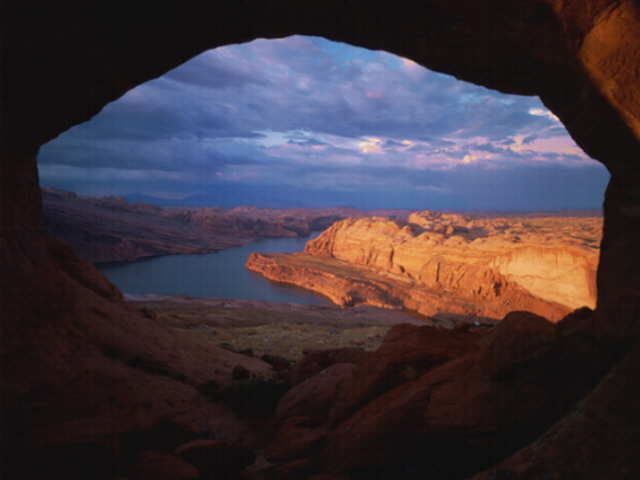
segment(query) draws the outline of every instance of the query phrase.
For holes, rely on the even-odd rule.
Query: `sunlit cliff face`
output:
[[[604,168],[577,148],[558,119],[535,98],[506,95],[427,70],[410,60],[381,51],[371,51],[314,37],[295,36],[277,40],[261,40],[209,50],[170,72],[132,90],[88,122],[75,127],[42,148],[39,159],[41,183],[89,194],[139,194],[185,204],[243,203],[243,191],[263,192],[255,197],[267,206],[320,206],[342,203],[364,208],[383,207],[523,210],[567,208],[599,208],[608,174]],[[224,192],[235,191],[238,198],[221,198]]]

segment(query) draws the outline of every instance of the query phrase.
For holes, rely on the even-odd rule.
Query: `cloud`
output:
[[[489,153],[482,153],[475,152],[471,153],[465,154],[462,160],[463,165],[464,164],[470,164],[480,160],[489,159],[494,158],[494,155]]]
[[[530,115],[539,116],[543,116],[551,119],[557,122],[560,122],[559,118],[554,114],[548,110],[543,108],[531,108],[527,111]]]
[[[505,95],[425,69],[409,59],[382,52],[361,49],[315,37],[296,36],[275,40],[262,40],[210,50],[162,76],[132,90],[85,124],[76,126],[42,148],[39,157],[42,181],[81,189],[84,176],[96,191],[129,189],[136,192],[147,189],[144,172],[156,191],[187,194],[210,185],[262,185],[363,191],[375,186],[388,192],[394,189],[444,195],[451,199],[467,195],[463,188],[475,189],[460,180],[473,171],[477,175],[515,175],[542,166],[575,172],[576,177],[600,167],[575,145],[558,120],[537,98]]]
[[[213,90],[226,89],[234,90],[241,87],[265,85],[265,79],[255,73],[249,64],[245,62],[240,63],[231,55],[225,55],[224,50],[217,49],[208,51],[187,62],[183,65],[165,74],[164,78],[190,86],[195,86]]]
[[[382,139],[374,137],[369,137],[364,140],[358,143],[359,151],[365,154],[383,154]]]

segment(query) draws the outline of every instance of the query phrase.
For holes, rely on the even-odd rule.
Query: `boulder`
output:
[[[327,432],[324,428],[315,426],[315,423],[308,417],[299,416],[297,417],[288,417],[280,426],[275,436],[269,444],[265,452],[265,456],[268,460],[281,462],[305,457],[317,453],[317,450],[321,447]]]
[[[276,419],[281,420],[288,417],[304,415],[315,424],[323,424],[342,384],[352,381],[356,367],[351,363],[336,363],[290,389],[279,402],[276,409]]]
[[[305,352],[304,357],[292,366],[288,375],[288,382],[295,385],[315,375],[321,371],[337,363],[357,363],[370,353],[358,348],[338,348],[340,349],[314,350]]]
[[[401,384],[416,380],[432,368],[476,350],[476,336],[470,333],[438,329],[430,326],[418,326],[402,323],[391,328],[386,335],[380,348],[375,352],[362,358],[358,363],[353,378],[345,388],[339,390],[335,403],[330,413],[330,421],[334,424],[341,421],[367,402]]]
[[[514,312],[483,338],[473,337],[478,345],[470,348],[456,338],[457,332],[440,332],[437,345],[447,344],[445,336],[450,335],[449,345],[460,345],[457,355],[428,369],[421,375],[381,390],[371,388],[364,390],[362,385],[380,385],[373,382],[353,382],[352,391],[347,392],[346,398],[359,398],[363,391],[370,392],[367,402],[357,409],[352,407],[350,416],[334,416],[335,428],[327,436],[319,464],[328,466],[328,473],[367,472],[371,474],[378,469],[409,469],[438,478],[462,478],[486,467],[532,441],[572,408],[602,375],[608,361],[596,348],[586,352],[582,343],[577,351],[568,351],[574,344],[557,335],[555,325],[542,318],[526,312]],[[398,345],[412,345],[408,337],[403,342],[400,328],[390,332],[390,341],[397,337]],[[428,331],[424,330],[423,343],[430,346]],[[580,359],[581,366],[565,361],[574,357]],[[413,333],[418,351],[420,329]],[[429,349],[425,347],[424,358],[429,359]],[[599,362],[587,361],[590,357],[600,358]],[[381,354],[381,366],[386,362]]]
[[[536,358],[545,354],[554,343],[556,339],[556,330],[553,324],[544,318],[529,312],[516,311],[508,314],[483,341],[488,345],[482,359],[485,374],[495,377],[505,376],[511,373],[513,369],[518,367],[521,362],[529,362]]]

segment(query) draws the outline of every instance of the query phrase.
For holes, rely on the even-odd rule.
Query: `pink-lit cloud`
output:
[[[382,143],[382,139],[375,137],[369,137],[364,140],[358,143],[358,147],[360,152],[366,154],[383,154]]]

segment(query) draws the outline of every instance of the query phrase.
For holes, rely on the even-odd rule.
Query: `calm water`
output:
[[[276,284],[246,269],[244,265],[249,254],[253,252],[272,252],[287,253],[301,251],[309,238],[280,238],[262,240],[240,247],[230,248],[214,254],[192,255],[171,255],[142,260],[129,263],[102,265],[98,266],[99,270],[124,292],[131,294],[184,294],[194,297],[228,298],[282,302],[316,305],[331,305],[330,300],[303,289]]]

